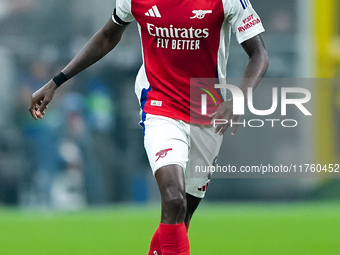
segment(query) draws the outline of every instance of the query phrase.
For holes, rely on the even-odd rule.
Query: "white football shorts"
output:
[[[186,192],[198,198],[203,198],[207,189],[211,176],[210,172],[195,172],[196,165],[202,168],[212,166],[215,162],[220,149],[223,137],[214,133],[214,127],[211,125],[206,125],[190,124],[183,121],[161,116],[151,114],[147,114],[144,123],[144,144],[153,174],[160,168],[167,165],[174,164],[180,165],[183,169],[185,173],[185,182]]]

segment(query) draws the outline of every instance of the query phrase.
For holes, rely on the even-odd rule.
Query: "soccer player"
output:
[[[143,64],[136,78],[135,90],[141,106],[141,124],[143,128],[144,144],[153,173],[158,184],[161,196],[161,221],[151,240],[149,255],[171,254],[190,255],[189,242],[187,232],[192,215],[204,196],[210,179],[209,173],[194,179],[189,172],[189,165],[211,166],[217,156],[222,140],[222,135],[230,125],[218,125],[215,129],[211,124],[211,117],[238,120],[240,116],[233,115],[233,107],[232,100],[225,100],[208,118],[201,115],[198,110],[190,107],[190,78],[226,78],[226,64],[230,41],[230,31],[234,32],[238,41],[250,58],[240,87],[245,95],[248,88],[255,88],[268,68],[268,57],[261,34],[264,30],[260,19],[248,0],[193,0],[167,1],[117,0],[115,9],[110,19],[89,41],[84,47],[61,72],[32,95],[30,111],[34,119],[42,119],[48,104],[59,86],[64,82],[102,58],[117,45],[127,25],[133,21],[137,20],[143,51]],[[232,134],[236,132],[237,125],[232,128]]]

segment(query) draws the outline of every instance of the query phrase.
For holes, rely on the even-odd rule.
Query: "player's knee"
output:
[[[186,209],[186,199],[183,197],[179,197],[175,198],[171,198],[166,201],[168,206],[173,207],[171,208],[176,208],[180,211],[184,209]]]
[[[166,199],[163,200],[165,212],[165,214],[172,218],[173,217],[177,218],[182,218],[184,219],[186,212],[187,205],[186,198],[183,196],[177,196],[175,197],[170,197]]]

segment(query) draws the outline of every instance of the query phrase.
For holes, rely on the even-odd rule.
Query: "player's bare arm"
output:
[[[243,78],[240,88],[242,91],[247,100],[247,93],[248,88],[255,89],[259,83],[261,79],[267,70],[269,63],[268,56],[263,39],[261,35],[258,35],[242,43],[243,48],[249,57],[249,61],[246,67]],[[211,115],[216,119],[223,117],[224,119],[231,120],[235,123],[239,121],[240,117],[239,115],[233,115],[233,103],[232,99],[226,101]],[[230,121],[226,124],[216,125],[215,133],[223,134],[230,125]],[[233,125],[233,129],[230,135],[234,135],[239,125]]]
[[[126,26],[121,26],[114,23],[111,18],[88,42],[81,50],[61,72],[69,79],[93,64],[102,58],[116,46],[120,40]],[[42,119],[45,114],[45,110],[50,102],[52,100],[56,90],[58,87],[54,81],[51,80],[38,90],[32,94],[31,101],[30,109],[29,109],[32,116],[35,120]]]

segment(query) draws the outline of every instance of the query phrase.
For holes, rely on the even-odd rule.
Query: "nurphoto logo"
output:
[[[280,87],[282,88],[272,87],[272,99],[271,97],[272,104],[269,109],[261,110],[255,108],[253,101],[253,88],[248,88],[246,95],[246,97],[240,88],[234,85],[228,84],[215,84],[213,89],[216,93],[213,94],[219,95],[218,94],[215,89],[225,89],[231,92],[233,105],[233,115],[245,115],[245,103],[247,103],[248,109],[251,113],[257,116],[270,116],[280,107],[280,116],[287,116],[287,105],[293,105],[306,116],[312,116],[311,112],[303,105],[307,103],[311,100],[311,94],[309,90],[305,88],[293,87]],[[298,125],[298,121],[294,119],[278,119],[274,118],[258,119],[243,120],[239,122],[234,122],[231,120],[220,118],[222,119],[213,119],[212,122],[214,126],[229,123],[231,126],[236,125],[240,125],[252,127],[263,127],[267,121],[273,128],[276,123],[280,123],[282,127],[295,127]],[[215,96],[211,93],[201,94],[201,115],[208,115],[207,110],[207,94],[216,102]],[[279,90],[281,96],[279,101]]]

